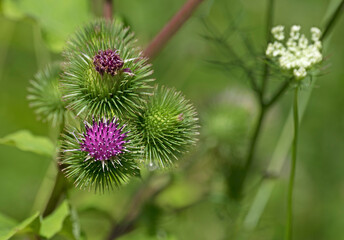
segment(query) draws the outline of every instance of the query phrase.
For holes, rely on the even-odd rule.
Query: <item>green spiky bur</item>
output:
[[[96,116],[105,115],[111,116],[116,115],[125,115],[133,112],[143,104],[144,96],[149,93],[149,83],[154,80],[149,78],[152,73],[151,67],[142,56],[140,50],[134,46],[135,41],[134,34],[130,33],[128,28],[124,28],[123,25],[117,22],[110,22],[103,20],[93,22],[77,32],[67,43],[67,47],[64,53],[65,59],[65,73],[62,82],[64,92],[63,97],[68,103],[68,108],[74,110],[77,115],[83,114]],[[94,56],[101,50],[109,50],[107,49],[116,50],[124,62],[123,69],[130,69],[130,74],[120,71],[115,76],[105,73],[103,75],[96,71],[93,61]]]
[[[46,66],[43,70],[39,71],[35,76],[33,80],[30,81],[30,86],[28,89],[29,94],[27,98],[28,98],[31,107],[33,107],[36,114],[40,118],[44,121],[48,121],[54,126],[59,125],[63,120],[65,113],[66,115],[65,107],[65,103],[62,99],[62,95],[61,91],[59,87],[59,83],[60,75],[62,72],[60,63],[54,63],[54,64]]]
[[[198,121],[195,109],[189,101],[185,99],[181,93],[174,90],[163,87],[155,89],[154,95],[150,98],[148,103],[139,114],[134,122],[140,134],[144,150],[144,158],[150,166],[155,165],[162,167],[169,166],[182,154],[188,151],[189,147],[196,143],[196,135],[198,135]]]
[[[62,164],[65,175],[72,180],[77,188],[84,189],[93,190],[96,192],[103,192],[117,187],[126,182],[131,178],[140,176],[139,161],[140,157],[142,154],[138,143],[137,134],[131,128],[119,121],[119,126],[123,127],[122,132],[128,132],[126,139],[128,141],[124,146],[126,150],[117,155],[105,160],[97,160],[91,157],[88,152],[81,151],[81,144],[85,138],[86,128],[84,124],[80,124],[80,126],[68,126],[63,136],[60,163]]]

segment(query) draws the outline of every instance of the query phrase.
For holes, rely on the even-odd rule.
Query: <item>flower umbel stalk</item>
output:
[[[293,221],[293,217],[292,213],[293,209],[293,192],[295,176],[296,166],[297,149],[298,135],[299,126],[298,105],[298,87],[296,87],[294,91],[293,115],[294,123],[294,136],[292,148],[292,158],[290,174],[289,181],[288,193],[287,210],[287,221],[286,236],[285,240],[291,240],[292,238],[292,234],[293,226],[292,228]]]

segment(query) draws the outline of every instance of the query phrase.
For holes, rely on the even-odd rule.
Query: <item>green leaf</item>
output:
[[[89,13],[90,5],[90,1],[78,0],[61,0],[57,1],[53,0],[15,0],[17,1],[9,0],[3,0],[2,7],[2,11],[7,18],[18,20],[24,17],[27,17],[35,19],[41,27],[45,41],[52,50],[56,52],[62,51],[66,39],[76,28],[78,26],[86,22],[91,18],[91,14]]]
[[[54,145],[48,138],[39,136],[35,136],[27,130],[21,130],[14,133],[8,135],[2,138],[0,138],[0,144],[8,145],[10,146],[14,146],[21,150],[36,153],[42,155],[49,156],[53,156],[55,149]]]
[[[38,212],[26,219],[22,222],[18,224],[12,219],[1,214],[0,215],[0,240],[6,240],[11,238],[12,237],[17,233],[24,230],[37,232],[39,228],[39,224],[38,220],[39,214]]]
[[[70,214],[65,220],[63,224],[63,228],[61,230],[53,239],[55,239],[76,240],[86,239],[81,231],[80,224],[76,209],[72,207],[70,207]]]
[[[63,229],[63,225],[66,218],[70,215],[70,211],[69,204],[67,200],[65,200],[53,213],[44,219],[42,220],[41,225],[40,231],[40,235],[48,239],[52,237]]]

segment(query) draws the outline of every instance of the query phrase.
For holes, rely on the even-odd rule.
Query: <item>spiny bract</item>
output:
[[[78,115],[85,113],[89,115],[102,116],[124,115],[135,111],[143,102],[144,97],[150,88],[148,82],[154,81],[148,77],[152,74],[151,67],[143,57],[138,48],[134,46],[135,39],[133,34],[119,22],[111,22],[103,20],[93,22],[77,32],[67,43],[66,49],[64,53],[65,59],[65,72],[62,79],[63,93],[63,97],[68,103],[67,107],[74,111]]]
[[[136,134],[130,131],[126,125],[122,124],[119,120],[114,118],[110,120],[104,118],[97,120],[93,120],[92,124],[86,122],[78,128],[69,127],[63,137],[61,155],[61,162],[66,176],[72,178],[76,186],[82,189],[94,189],[101,192],[119,186],[122,182],[126,182],[130,177],[139,176],[140,172],[136,162],[141,154],[136,139]]]
[[[65,113],[65,103],[62,99],[62,95],[61,91],[59,87],[59,83],[60,75],[62,72],[60,63],[55,63],[51,65],[48,65],[42,70],[38,72],[30,82],[30,86],[28,89],[29,95],[27,97],[30,103],[30,106],[34,108],[36,114],[44,121],[48,121],[54,126],[59,125],[63,120]]]
[[[154,165],[162,167],[169,166],[183,153],[187,151],[189,147],[196,142],[196,135],[198,135],[198,120],[195,109],[191,103],[183,97],[181,93],[174,90],[163,87],[155,89],[154,95],[150,98],[148,103],[142,111],[139,114],[134,122],[140,134],[144,150],[144,158],[150,166]]]

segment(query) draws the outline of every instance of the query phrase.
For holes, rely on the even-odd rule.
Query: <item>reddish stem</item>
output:
[[[104,6],[103,9],[103,13],[106,20],[112,20],[113,16],[113,4],[112,0],[105,0]]]
[[[152,59],[155,57],[173,36],[182,26],[190,17],[192,14],[196,9],[203,1],[204,0],[188,0],[184,5],[174,16],[164,27],[158,34],[151,42],[148,46],[144,52],[145,57]]]

